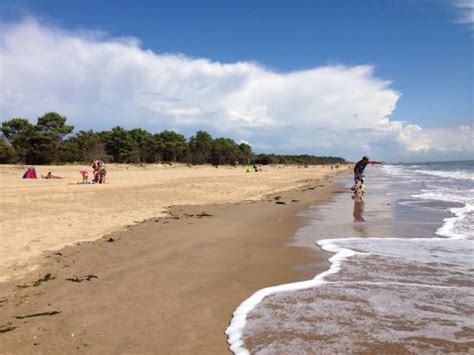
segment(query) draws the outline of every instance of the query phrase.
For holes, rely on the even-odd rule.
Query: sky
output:
[[[0,9],[0,121],[22,116],[32,121],[47,112],[54,111],[65,115],[77,130],[105,130],[118,125],[128,128],[141,127],[153,132],[171,128],[189,137],[201,128],[216,137],[223,136],[250,143],[255,151],[294,154],[337,155],[353,161],[366,154],[374,159],[392,161],[423,161],[472,159],[474,155],[474,0],[186,0],[55,0],[1,0]]]

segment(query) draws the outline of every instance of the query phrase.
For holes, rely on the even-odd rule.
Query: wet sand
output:
[[[220,354],[228,352],[224,331],[233,312],[240,302],[262,287],[306,279],[327,268],[327,254],[303,247],[287,246],[293,235],[304,222],[295,214],[311,205],[328,201],[334,190],[341,188],[327,177],[307,181],[304,187],[267,196],[260,201],[194,206],[178,206],[171,208],[166,216],[152,219],[130,227],[125,231],[110,234],[96,241],[80,243],[45,255],[40,267],[22,279],[0,284],[0,353],[164,353]]]

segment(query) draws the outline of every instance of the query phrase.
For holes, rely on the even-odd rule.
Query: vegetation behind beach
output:
[[[344,163],[345,159],[338,157],[305,155],[254,154],[250,145],[246,143],[236,143],[233,139],[221,137],[213,138],[208,132],[201,130],[187,140],[184,135],[170,130],[166,130],[154,134],[140,128],[128,130],[118,126],[106,131],[95,132],[91,130],[74,133],[74,126],[66,124],[66,117],[54,112],[50,112],[38,118],[36,124],[31,124],[29,120],[22,118],[15,118],[2,122],[0,141],[0,163],[15,163],[38,164],[89,162],[93,159],[101,159],[109,162],[122,163],[137,163],[180,162],[194,164],[212,164],[217,165],[241,163],[274,164],[306,164],[310,165]]]

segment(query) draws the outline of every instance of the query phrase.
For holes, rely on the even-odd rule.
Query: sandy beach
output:
[[[0,281],[20,276],[37,265],[35,259],[45,250],[56,250],[79,241],[94,240],[106,234],[118,231],[149,218],[165,216],[169,206],[217,203],[232,203],[247,200],[259,200],[266,194],[289,189],[302,185],[309,179],[320,178],[330,173],[329,167],[310,167],[306,169],[295,167],[267,167],[263,173],[245,173],[245,168],[199,166],[189,167],[181,165],[151,165],[139,166],[110,164],[108,168],[107,185],[77,185],[81,178],[79,171],[85,166],[46,166],[38,168],[38,176],[45,175],[50,171],[64,179],[54,180],[24,180],[20,179],[25,167],[4,165],[0,165],[0,231],[4,238],[0,251]]]
[[[65,177],[61,180],[21,181],[19,177],[21,169],[10,166],[2,166],[2,236],[10,236],[2,250],[2,277],[15,279],[0,284],[0,353],[63,353],[76,351],[90,353],[228,353],[224,331],[236,306],[253,292],[265,286],[305,279],[326,268],[326,255],[303,248],[288,245],[302,221],[296,216],[297,212],[315,203],[327,201],[338,187],[330,180],[331,168],[268,167],[265,172],[246,174],[242,168],[232,168],[148,166],[144,167],[111,165],[107,185],[68,185],[78,180],[80,166],[50,167],[43,169]]]

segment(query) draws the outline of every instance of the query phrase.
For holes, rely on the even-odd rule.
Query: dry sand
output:
[[[229,203],[247,200],[257,200],[266,194],[291,188],[302,184],[309,179],[321,177],[331,172],[329,167],[310,167],[306,169],[295,167],[266,167],[263,173],[245,173],[243,167],[234,168],[226,167],[215,168],[208,166],[189,167],[181,165],[153,165],[139,166],[110,164],[108,168],[107,185],[81,185],[75,184],[82,179],[78,171],[86,166],[43,166],[38,168],[38,175],[52,171],[54,175],[64,176],[63,180],[21,180],[24,167],[5,165],[0,165],[0,231],[2,238],[0,249],[0,282],[23,275],[27,271],[33,270],[37,263],[36,259],[44,250],[56,250],[79,241],[93,240],[149,218],[164,216],[168,206],[216,203]]]
[[[150,167],[136,175],[153,173],[162,177],[168,176],[167,183],[157,186],[151,183],[146,184],[143,175],[138,188],[140,197],[151,196],[158,198],[168,187],[168,203],[162,203],[157,211],[169,204],[175,204],[170,190],[176,191],[176,196],[198,203],[204,198],[237,199],[239,203],[180,206],[171,207],[165,216],[130,226],[125,231],[113,233],[95,241],[67,247],[57,252],[48,252],[36,260],[42,265],[20,279],[0,284],[0,353],[58,353],[122,354],[129,353],[152,354],[223,354],[228,352],[224,331],[234,310],[240,302],[262,287],[305,279],[327,268],[327,255],[305,248],[288,246],[291,237],[302,224],[297,212],[315,203],[327,201],[336,187],[326,176],[328,169],[277,169],[261,174],[243,174],[239,169],[183,168]],[[133,197],[133,187],[128,184],[114,186],[111,178],[108,186],[70,186],[81,198],[108,197],[109,193],[128,193],[129,198]],[[43,189],[68,191],[59,181],[34,181],[35,187],[25,184],[33,192]],[[125,168],[113,167],[118,177],[128,175]],[[287,191],[271,195],[264,193],[282,189]],[[250,197],[260,197],[259,201],[241,201]],[[228,196],[214,196],[219,191],[228,192]],[[120,210],[120,206],[104,205],[112,210]],[[126,218],[126,205],[121,210]],[[47,214],[52,219],[56,214]],[[182,191],[186,180],[186,191]]]

